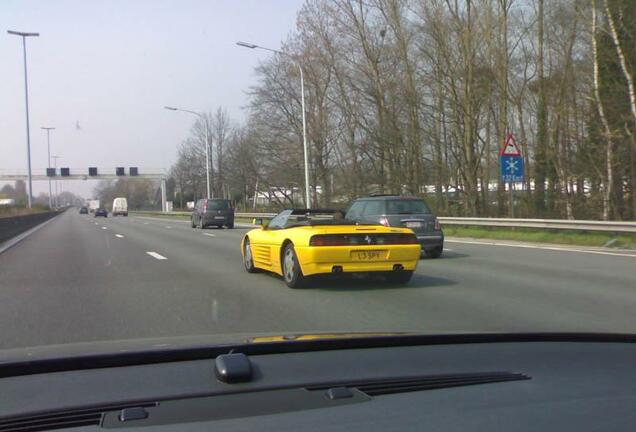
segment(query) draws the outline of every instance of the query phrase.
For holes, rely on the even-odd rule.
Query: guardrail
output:
[[[442,225],[484,226],[495,227],[518,228],[531,228],[565,230],[594,231],[603,232],[630,233],[636,233],[636,222],[595,221],[589,220],[570,220],[548,219],[527,219],[505,218],[486,218],[464,217],[437,217]],[[239,218],[273,218],[277,213],[236,212],[235,216]],[[192,213],[189,212],[172,212],[169,214],[188,216]]]

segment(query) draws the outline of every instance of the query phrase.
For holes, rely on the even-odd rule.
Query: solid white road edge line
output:
[[[636,258],[636,254],[631,254],[612,252],[578,249],[573,249],[561,247],[543,246],[539,246],[523,244],[515,244],[495,242],[486,242],[463,240],[455,240],[445,239],[445,242],[454,243],[467,244],[491,246],[497,246],[510,247],[534,249],[571,252],[606,255]]]
[[[166,260],[167,258],[153,251],[146,251],[147,254],[154,258],[158,260]]]

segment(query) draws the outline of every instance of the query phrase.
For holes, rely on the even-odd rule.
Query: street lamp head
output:
[[[38,37],[39,35],[39,33],[27,32],[21,32],[9,30],[7,30],[7,32],[8,34],[20,36],[25,37]]]
[[[55,127],[40,127],[41,129],[46,130],[55,130]]]
[[[235,43],[237,44],[237,45],[248,48],[253,49],[258,47],[258,45],[250,43],[240,41]]]
[[[179,108],[167,106],[164,106],[164,109],[173,111],[177,111],[178,109]]]

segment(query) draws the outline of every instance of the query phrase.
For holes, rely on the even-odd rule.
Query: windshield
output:
[[[636,98],[636,1],[434,0],[82,1],[2,0],[0,12],[0,365],[4,350],[59,345],[152,341],[160,346],[164,338],[244,341],[258,336],[289,339],[289,335],[412,332],[419,333],[636,332]]]

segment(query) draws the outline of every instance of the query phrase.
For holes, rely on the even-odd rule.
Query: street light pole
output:
[[[26,37],[38,37],[40,33],[30,33],[7,30],[8,34],[22,37],[23,45],[24,78],[25,96],[26,124],[27,151],[28,169],[28,195],[27,199],[29,208],[32,208],[32,182],[31,161],[30,138],[29,110],[28,97],[27,61],[26,50]]]
[[[290,58],[297,67],[300,73],[301,95],[302,122],[303,134],[304,171],[305,177],[305,192],[306,208],[311,208],[310,192],[309,185],[309,172],[308,153],[305,109],[304,78],[303,70],[300,64],[293,55],[282,51],[264,47],[254,44],[240,41],[235,44],[250,49],[260,49],[276,53]]]
[[[54,204],[57,209],[58,206],[58,181],[56,176],[55,183],[55,195]],[[57,159],[61,158],[58,156],[53,155],[53,156],[50,157],[54,160],[54,168],[56,171],[57,173]]]
[[[179,111],[188,113],[192,114],[196,116],[205,123],[205,131],[206,135],[205,140],[206,169],[206,178],[207,198],[210,199],[211,198],[210,177],[210,165],[209,150],[210,146],[209,139],[209,129],[208,120],[203,113],[168,106],[164,106],[164,109],[175,111]]]
[[[300,72],[301,82],[301,98],[302,116],[303,138],[304,165],[305,177],[306,201],[306,205],[308,209],[311,208],[310,194],[309,187],[309,176],[308,151],[307,144],[305,103],[304,86],[304,78],[303,71],[299,63],[295,61],[296,65],[297,65]]]
[[[210,161],[209,152],[210,148],[209,137],[209,130],[208,119],[199,114],[199,117],[205,124],[206,137],[205,142],[206,167],[206,177],[207,199],[211,198],[210,177]]]
[[[41,129],[46,130],[47,134],[47,147],[48,161],[47,168],[51,167],[50,141],[50,131],[56,129],[53,127],[41,127]],[[49,194],[49,208],[52,208],[52,200],[51,183],[51,179],[49,176],[48,180]]]

